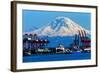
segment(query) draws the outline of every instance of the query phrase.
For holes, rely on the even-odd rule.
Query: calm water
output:
[[[43,61],[41,62],[46,61],[55,61],[68,60],[78,60],[91,59],[91,53],[75,53],[71,54],[51,54],[43,55],[39,55],[25,56],[23,57],[23,61],[24,63],[29,62],[39,62]]]

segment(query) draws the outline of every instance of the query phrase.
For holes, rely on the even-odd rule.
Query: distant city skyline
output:
[[[41,11],[27,10],[23,10],[22,16],[23,15],[22,17],[23,21],[22,25],[23,23],[23,32],[29,32],[34,30],[34,28],[42,28],[40,27],[44,26],[53,21],[57,18],[56,17],[62,16],[67,17],[71,19],[81,26],[87,29],[88,30],[92,29],[91,28],[91,14],[90,13],[86,13],[74,12],[61,12],[47,11]]]

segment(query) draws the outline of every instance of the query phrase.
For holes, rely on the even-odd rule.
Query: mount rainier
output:
[[[40,28],[34,30],[34,31],[29,32],[27,33],[38,34],[38,36],[72,36],[76,34],[79,34],[79,31],[83,30],[87,33],[85,34],[90,34],[90,31],[84,28],[78,24],[74,22],[74,21],[67,17],[56,17],[55,20],[54,20],[46,25]]]

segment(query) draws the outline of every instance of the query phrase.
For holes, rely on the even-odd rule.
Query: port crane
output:
[[[73,45],[72,49],[75,51],[90,51],[90,46],[91,48],[90,44],[91,46],[91,41],[89,37],[87,36],[86,31],[82,30],[77,31],[80,33],[78,34],[76,34],[75,37],[73,44]]]

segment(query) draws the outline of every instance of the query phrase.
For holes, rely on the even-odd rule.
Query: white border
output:
[[[17,4],[17,69],[30,69],[35,68],[33,69],[38,68],[45,68],[56,67],[71,66],[75,66],[90,65],[94,65],[96,64],[95,60],[96,54],[96,46],[95,42],[96,44],[95,40],[96,42],[96,38],[95,34],[96,36],[96,30],[95,32],[96,28],[96,23],[95,25],[96,21],[96,15],[95,17],[96,13],[95,8],[85,8],[75,7],[71,7],[55,6],[51,6],[47,5],[49,6],[39,5],[35,5],[21,4]],[[45,62],[37,62],[27,63],[23,63],[22,58],[23,57],[22,54],[22,9],[37,10],[44,10],[55,11],[59,11],[74,12],[84,12],[91,13],[91,36],[92,34],[91,39],[91,48],[92,46],[91,51],[91,60],[79,60],[75,61],[77,60],[69,61],[61,61]]]

